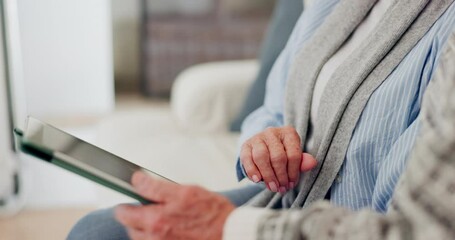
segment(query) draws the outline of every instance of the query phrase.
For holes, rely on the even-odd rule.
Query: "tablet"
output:
[[[17,137],[18,145],[21,151],[45,161],[58,166],[116,191],[124,194],[137,200],[143,204],[150,204],[152,202],[138,195],[133,188],[130,182],[133,173],[137,171],[143,171],[148,173],[155,177],[170,180],[162,176],[128,161],[100,148],[88,143],[52,126],[32,117],[28,117],[26,123],[24,131],[17,129],[14,130]]]

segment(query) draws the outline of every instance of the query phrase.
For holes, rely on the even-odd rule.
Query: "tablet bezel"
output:
[[[64,131],[42,121],[32,117],[28,117],[26,125],[25,132],[15,129],[15,131],[21,151],[45,161],[65,169],[90,180],[109,188],[135,199],[144,204],[149,204],[154,202],[144,198],[136,193],[131,184],[126,184],[123,180],[119,179],[68,155],[62,152],[45,147],[41,144],[33,141],[25,137],[27,132],[29,119],[31,119],[42,125],[42,127],[49,127],[68,135],[77,140],[88,144],[101,151],[104,151],[126,162],[132,163],[128,161],[92,144],[78,138]],[[133,164],[139,167],[141,171],[147,172],[172,182],[172,181],[162,176],[140,166]]]

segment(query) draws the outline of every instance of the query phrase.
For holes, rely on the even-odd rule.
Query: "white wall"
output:
[[[19,122],[23,122],[26,110],[25,105],[25,98],[23,93],[22,70],[19,34],[17,15],[17,7],[14,0],[3,0],[2,5],[3,9],[0,29],[2,33],[3,38],[0,39],[0,74],[0,129],[1,134],[0,137],[0,198],[5,201],[7,205],[0,208],[0,216],[12,214],[22,206],[22,199],[18,196],[14,194],[14,175],[18,170],[19,160],[13,150],[13,142],[11,124],[17,127],[21,126]]]
[[[111,7],[109,0],[17,0],[18,6],[25,88],[27,109],[29,114],[42,118],[103,115],[113,110],[114,104]],[[86,204],[90,205],[96,202],[96,185],[82,178],[39,160],[28,157],[23,157],[21,163],[23,190],[26,206],[39,208]],[[94,129],[71,131],[71,129],[65,129],[79,137],[88,140],[93,139]]]
[[[106,113],[112,110],[114,105],[111,15],[110,14],[110,0],[18,0],[18,6],[23,57],[24,75],[26,90],[28,111],[32,115],[40,117],[44,116],[77,115],[96,115]]]
[[[6,80],[6,70],[3,58],[0,58],[0,118],[0,132],[2,133],[0,136],[0,199],[4,199],[11,195],[12,181],[11,175],[13,168],[12,149],[10,135],[9,117],[8,108]],[[0,56],[3,56],[4,52],[4,48],[0,47]],[[3,47],[3,39],[0,39],[0,43]]]

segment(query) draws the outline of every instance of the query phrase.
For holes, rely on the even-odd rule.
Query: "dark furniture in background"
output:
[[[226,14],[223,10],[219,0],[214,0],[214,8],[211,13],[199,16],[175,15],[165,15],[149,14],[147,10],[149,6],[147,0],[142,0],[143,18],[141,51],[142,71],[141,88],[147,96],[168,96],[175,77],[184,69],[195,64],[213,61],[257,58],[260,44],[265,32],[270,13],[261,9],[235,14]]]

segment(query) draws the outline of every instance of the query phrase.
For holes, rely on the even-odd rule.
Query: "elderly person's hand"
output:
[[[255,182],[264,181],[270,191],[283,193],[290,189],[294,188],[297,184],[299,180],[300,172],[307,171],[315,167],[317,163],[314,157],[306,153],[302,153],[300,138],[298,134],[294,128],[287,126],[288,127],[268,128],[249,139],[242,145],[240,156],[240,160],[244,168],[246,173],[251,180]]]
[[[115,211],[116,219],[126,227],[129,235],[134,240],[153,240],[157,239],[164,240],[176,240],[180,239],[193,240],[215,240],[222,239],[222,232],[226,219],[235,207],[229,200],[218,194],[207,191],[199,187],[178,185],[174,183],[153,179],[142,172],[138,172],[133,175],[132,183],[137,193],[144,197],[157,203],[143,206],[125,205],[118,206]]]

